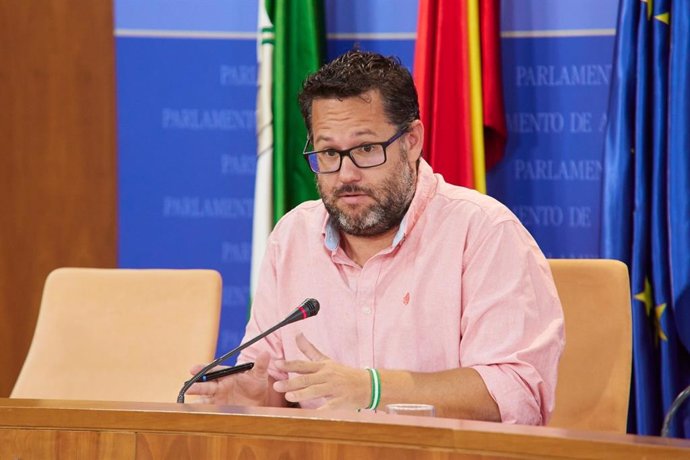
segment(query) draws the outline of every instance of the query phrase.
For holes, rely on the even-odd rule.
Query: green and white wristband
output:
[[[375,410],[378,406],[380,401],[381,393],[381,388],[380,377],[378,371],[374,368],[367,368],[370,374],[371,380],[371,388],[372,386],[371,394],[371,398],[369,406],[365,409],[369,410]]]

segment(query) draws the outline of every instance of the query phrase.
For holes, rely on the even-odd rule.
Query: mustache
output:
[[[336,189],[333,193],[335,197],[340,197],[344,195],[355,194],[363,194],[371,196],[373,192],[368,188],[359,186],[351,184],[347,184],[340,187]]]

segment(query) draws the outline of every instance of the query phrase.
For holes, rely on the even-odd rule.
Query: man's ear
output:
[[[415,164],[419,159],[421,157],[424,140],[424,127],[421,120],[417,119],[411,123],[405,136],[405,141],[407,145],[408,153],[408,159],[411,164]]]

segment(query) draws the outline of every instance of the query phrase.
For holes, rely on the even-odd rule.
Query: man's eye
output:
[[[339,156],[339,152],[335,150],[326,150],[322,152],[324,156],[330,158],[338,157]]]
[[[359,146],[359,150],[364,153],[371,153],[373,150],[374,152],[375,146],[373,145],[364,145],[360,147]]]

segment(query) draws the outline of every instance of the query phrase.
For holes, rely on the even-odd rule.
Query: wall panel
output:
[[[116,187],[114,57],[112,3],[108,1],[46,0],[7,0],[0,3],[0,370],[0,396],[9,395],[32,338],[43,283],[49,271],[60,266],[116,266],[116,226],[115,205]]]

